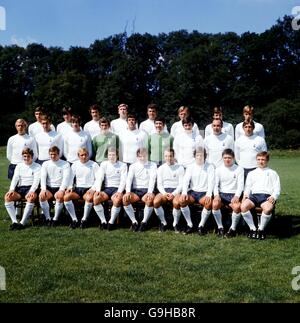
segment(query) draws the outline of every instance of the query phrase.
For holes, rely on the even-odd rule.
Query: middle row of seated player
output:
[[[127,174],[127,165],[119,161],[116,149],[108,148],[108,160],[99,165],[89,159],[87,150],[83,148],[78,151],[79,160],[70,167],[69,163],[59,158],[59,150],[56,146],[49,149],[50,160],[43,163],[42,167],[32,161],[32,151],[28,150],[23,151],[26,167],[21,164],[17,165],[10,189],[5,198],[5,205],[14,225],[16,220],[14,207],[12,202],[21,197],[25,197],[27,201],[21,224],[24,227],[33,207],[34,199],[31,193],[36,191],[39,175],[41,189],[39,196],[40,205],[49,225],[56,225],[64,205],[72,219],[72,227],[75,228],[79,224],[73,201],[81,198],[85,200],[83,216],[81,222],[81,227],[84,228],[90,212],[93,207],[99,217],[103,227],[107,226],[102,202],[112,199],[113,205],[108,226],[113,227],[122,205],[132,224],[132,230],[136,231],[139,225],[132,204],[141,200],[145,203],[144,216],[139,228],[140,231],[144,231],[153,209],[161,221],[160,230],[165,231],[167,223],[165,219],[163,205],[169,201],[173,206],[173,225],[175,232],[178,232],[178,224],[182,212],[187,224],[186,233],[190,233],[193,228],[189,206],[196,202],[203,205],[201,220],[198,227],[199,232],[204,230],[205,223],[211,213],[213,202],[213,195],[217,198],[221,195],[222,201],[232,207],[235,217],[240,217],[240,200],[244,187],[244,169],[234,163],[234,153],[230,148],[223,151],[224,164],[216,169],[206,161],[206,150],[200,147],[194,151],[195,162],[185,170],[183,166],[176,163],[173,149],[167,149],[164,153],[165,163],[157,169],[156,164],[148,161],[147,149],[142,148],[137,150],[138,161],[131,165]],[[221,214],[218,210],[222,207],[219,202],[214,204],[219,206],[212,211],[221,235],[223,232]],[[51,220],[48,200],[55,199],[55,214]],[[28,177],[29,172],[22,171],[22,167],[29,168],[32,164],[32,182]],[[27,160],[31,155],[31,165]],[[158,195],[155,189],[156,180]],[[227,194],[224,199],[221,194]],[[245,191],[247,193],[247,181]],[[26,185],[21,184],[25,181]]]

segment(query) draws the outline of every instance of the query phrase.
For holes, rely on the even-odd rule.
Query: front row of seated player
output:
[[[174,156],[174,150],[169,149],[164,152],[165,163],[157,169],[156,163],[148,161],[147,149],[139,149],[137,153],[137,161],[130,166],[128,172],[126,163],[118,161],[117,151],[113,148],[109,148],[107,160],[99,165],[89,159],[87,150],[83,148],[78,151],[79,160],[70,167],[69,163],[59,158],[59,150],[56,146],[49,149],[50,159],[41,166],[32,161],[33,152],[29,149],[25,149],[22,154],[24,162],[17,165],[15,173],[9,191],[5,196],[5,206],[12,221],[11,230],[23,229],[33,209],[37,196],[38,187],[40,182],[39,201],[48,225],[56,226],[64,205],[72,219],[71,227],[76,228],[79,224],[73,201],[83,198],[85,204],[80,226],[84,229],[92,207],[100,219],[102,228],[112,229],[123,205],[125,211],[132,223],[131,230],[136,231],[145,231],[149,218],[154,210],[160,221],[160,232],[165,231],[167,226],[163,207],[167,202],[172,204],[173,223],[174,231],[179,232],[178,224],[182,212],[188,226],[183,233],[188,234],[194,230],[189,207],[197,202],[203,206],[200,222],[198,226],[198,232],[201,236],[206,233],[205,225],[212,212],[218,227],[218,235],[223,236],[224,232],[221,210],[224,205],[228,205],[232,210],[232,223],[226,237],[235,237],[238,223],[242,215],[249,228],[249,238],[265,239],[265,229],[271,218],[272,211],[280,194],[280,182],[278,174],[268,167],[269,154],[265,152],[257,154],[257,168],[249,173],[244,188],[244,169],[234,163],[234,152],[230,149],[225,149],[222,155],[224,164],[215,169],[211,164],[207,163],[205,149],[199,147],[195,151],[195,162],[185,170],[182,166],[176,163]],[[132,204],[141,200],[145,203],[143,219],[139,226]],[[26,198],[26,206],[20,223],[17,221],[14,202]],[[261,207],[263,211],[257,231],[250,210],[257,206]],[[107,223],[102,203],[110,199],[113,203],[109,222]],[[49,200],[55,200],[54,216],[51,220],[49,209]],[[154,190],[157,181],[157,192]]]

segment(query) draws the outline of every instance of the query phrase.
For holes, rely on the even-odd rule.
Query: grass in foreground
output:
[[[0,210],[0,265],[6,269],[6,291],[0,291],[0,302],[189,302],[300,302],[300,292],[292,289],[291,282],[294,277],[291,273],[293,267],[300,265],[298,253],[300,236],[295,235],[288,239],[280,239],[274,236],[264,241],[250,241],[244,236],[240,236],[235,239],[219,239],[213,234],[203,237],[193,234],[188,236],[176,235],[170,231],[160,235],[155,228],[143,234],[129,232],[127,228],[109,232],[102,232],[95,228],[84,230],[70,230],[66,227],[51,229],[43,227],[32,227],[20,232],[8,232],[9,223],[2,200]],[[280,174],[282,182],[282,197],[277,206],[277,214],[300,217],[300,207],[296,203],[300,192],[299,183],[299,156],[277,156],[272,157],[271,166]],[[5,178],[7,163],[4,158],[0,158],[0,170],[2,175],[0,179],[0,190],[2,197],[8,187],[8,182]]]

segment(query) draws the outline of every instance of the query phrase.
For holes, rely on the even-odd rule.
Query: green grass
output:
[[[2,199],[0,210],[0,265],[6,269],[6,291],[0,291],[0,302],[151,302],[300,302],[300,293],[291,289],[291,282],[294,277],[291,273],[293,267],[300,265],[299,252],[300,236],[294,235],[286,240],[273,236],[264,241],[250,241],[244,236],[240,236],[235,239],[219,239],[213,234],[203,237],[193,234],[188,236],[176,235],[171,231],[160,235],[155,228],[143,234],[131,233],[126,228],[110,232],[102,232],[96,228],[90,228],[83,231],[77,230],[72,231],[65,227],[52,228],[32,227],[20,232],[9,232],[8,227],[10,222],[4,208]],[[282,197],[277,206],[277,214],[285,215],[300,216],[300,209],[296,199],[300,194],[299,182],[300,172],[300,155],[297,151],[283,154],[276,152],[272,157],[271,166],[280,173],[282,184]],[[5,178],[7,163],[4,157],[3,149],[0,149],[0,189],[2,197],[8,187],[8,182]]]

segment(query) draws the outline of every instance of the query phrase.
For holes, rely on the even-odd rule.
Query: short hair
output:
[[[166,121],[164,117],[156,117],[154,121],[154,123],[157,122],[162,122],[165,126],[166,122]]]
[[[207,156],[207,152],[205,148],[200,146],[198,147],[194,150],[194,158],[198,152],[199,153],[200,153],[204,155],[204,160],[206,160]]]
[[[70,107],[65,106],[67,107],[63,107],[62,111],[62,115],[70,114],[70,115],[74,114],[72,112],[72,108]]]
[[[89,107],[89,109],[90,114],[92,110],[97,110],[100,114],[100,106],[98,104],[94,104]]]
[[[81,122],[81,117],[78,115],[73,115],[71,119],[71,123],[75,123],[75,122],[79,123],[80,126]]]
[[[60,149],[56,146],[52,146],[54,147],[50,147],[49,150],[49,155],[51,153],[55,153],[55,152],[59,154],[60,153]]]
[[[86,147],[82,147],[80,148],[79,148],[77,153],[79,157],[79,154],[83,152],[84,152],[88,154],[89,155],[88,149]]]
[[[110,122],[109,119],[108,119],[104,117],[102,117],[101,119],[100,117],[99,124],[104,123],[109,125],[107,126],[110,126]]]
[[[243,124],[243,128],[247,125],[251,125],[253,129],[255,128],[255,124],[253,120],[249,120],[251,121],[244,121]]]
[[[128,114],[127,119],[127,120],[130,119],[134,119],[136,121],[137,120],[135,115],[131,114]]]
[[[15,123],[15,127],[17,123],[21,123],[26,126],[26,129],[28,125],[27,122],[23,119],[17,119]]]
[[[45,108],[42,106],[38,106],[35,108],[35,112],[40,112],[44,114],[45,112]]]
[[[123,103],[122,103],[118,105],[118,111],[120,107],[126,107],[127,111],[128,109],[129,108],[127,104]]]
[[[45,114],[44,113],[41,117],[41,120],[45,120],[49,122],[51,125],[52,120],[51,122],[51,117],[49,115]]]
[[[214,107],[213,110],[213,114],[223,114],[223,110],[222,107]]]
[[[168,148],[164,150],[164,153],[169,152],[170,154],[171,152],[174,157],[175,155],[175,150],[172,148]]]
[[[220,121],[221,123],[221,127],[223,127],[223,120],[221,119],[213,119],[212,123],[215,121]]]
[[[182,125],[191,123],[192,124],[194,125],[194,119],[190,116],[188,116],[182,120]]]
[[[225,149],[222,153],[222,157],[225,155],[229,155],[234,158],[235,158],[235,155],[233,150],[228,148],[229,149]]]
[[[34,154],[32,149],[28,148],[26,148],[22,150],[22,156],[25,155],[30,155],[32,158]]]
[[[119,155],[119,152],[117,148],[113,146],[109,146],[107,150],[107,153],[112,152],[116,153],[118,159]]]
[[[246,105],[243,109],[243,113],[248,112],[246,113],[253,114],[254,112],[254,107],[250,105]]]
[[[145,148],[139,148],[137,151],[136,155],[138,156],[139,154],[146,153],[148,156],[148,150]]]
[[[190,111],[188,107],[186,106],[181,106],[178,110],[178,112],[177,110],[178,115],[182,112],[186,110],[188,116],[190,113]]]
[[[257,153],[256,157],[266,157],[267,161],[269,161],[270,156],[269,152],[265,151],[263,151],[258,153]]]
[[[157,111],[158,109],[158,108],[157,104],[152,103],[147,106],[147,112],[149,109],[153,109]]]

